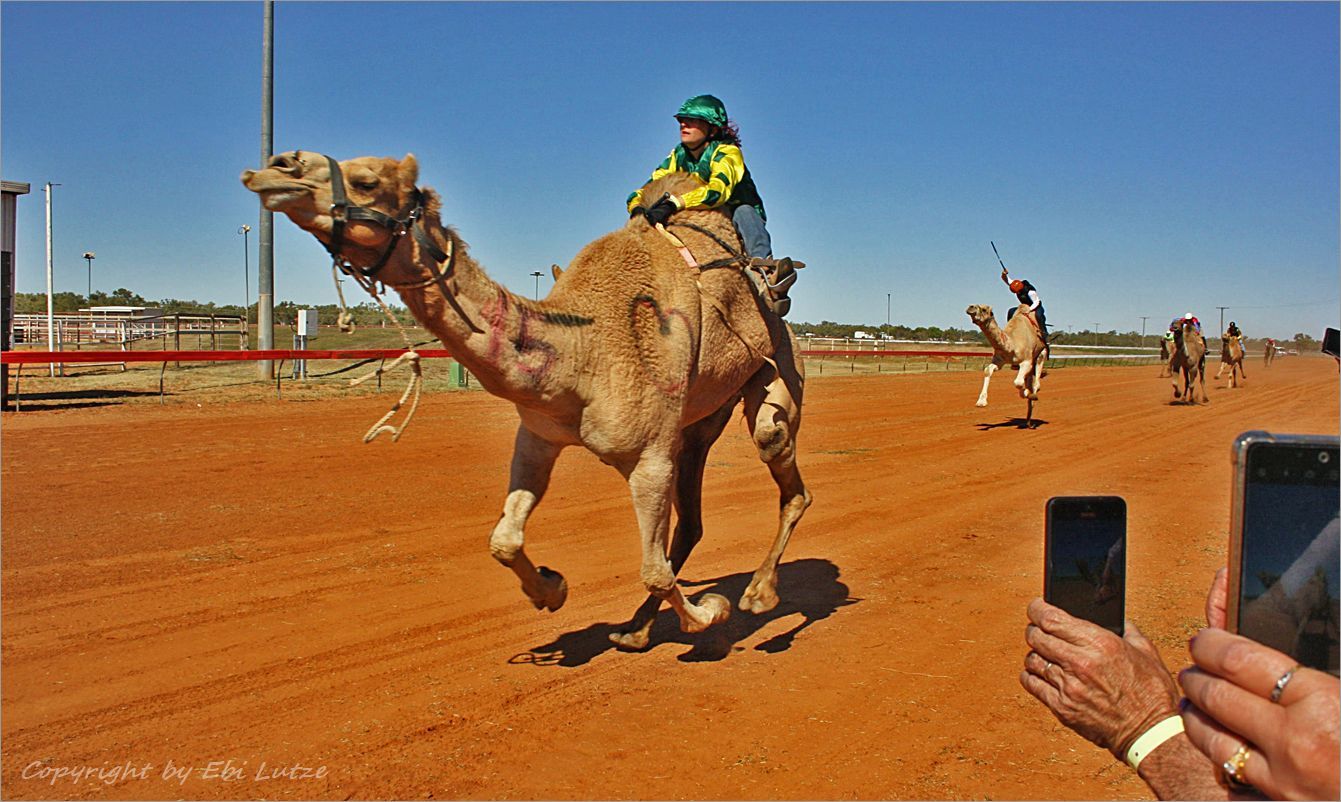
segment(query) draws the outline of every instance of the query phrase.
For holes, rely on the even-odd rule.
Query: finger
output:
[[[1025,637],[1026,643],[1045,660],[1057,665],[1073,665],[1084,658],[1085,651],[1062,639],[1049,634],[1037,626],[1032,624],[1026,627]]]
[[[1196,666],[1264,698],[1268,698],[1276,682],[1284,673],[1296,665],[1296,661],[1289,656],[1244,637],[1209,627],[1200,631],[1189,643],[1189,650]]]
[[[1188,700],[1200,710],[1224,727],[1254,742],[1262,742],[1284,726],[1286,714],[1282,707],[1229,681],[1196,668],[1189,668],[1180,673],[1179,681]]]
[[[1217,775],[1223,776],[1223,764],[1231,759],[1241,746],[1247,746],[1249,750],[1248,757],[1241,773],[1244,781],[1260,789],[1273,787],[1270,765],[1265,754],[1250,741],[1245,741],[1243,737],[1228,730],[1194,705],[1187,705],[1182,712],[1185,732],[1190,742],[1213,762]]]
[[[1209,591],[1206,603],[1206,613],[1207,623],[1209,627],[1225,629],[1227,621],[1227,605],[1228,571],[1227,567],[1221,567],[1216,573]]]
[[[1093,630],[1100,629],[1095,624],[1072,616],[1060,608],[1050,604],[1040,598],[1036,598],[1027,606],[1027,614],[1031,622],[1048,635],[1076,645],[1089,644],[1093,639]]]
[[[1053,668],[1056,664],[1034,651],[1030,651],[1026,656],[1025,661],[1025,667],[1027,671],[1041,678],[1051,684],[1051,680],[1049,676],[1049,670]]]
[[[1060,694],[1057,688],[1033,673],[1025,671],[1020,673],[1019,681],[1023,688],[1037,699],[1056,715],[1060,707]]]

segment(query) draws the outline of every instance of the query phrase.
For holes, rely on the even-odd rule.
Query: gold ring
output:
[[[1249,786],[1244,775],[1244,771],[1250,755],[1248,744],[1242,744],[1231,757],[1222,764],[1222,769],[1226,785],[1232,790],[1240,790]]]

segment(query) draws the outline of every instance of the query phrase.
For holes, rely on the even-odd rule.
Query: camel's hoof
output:
[[[703,595],[695,606],[698,608],[689,620],[682,621],[682,631],[690,633],[701,632],[716,624],[726,621],[730,615],[730,602],[724,597],[718,594],[709,593]]]
[[[540,566],[537,570],[542,586],[542,591],[539,597],[531,600],[537,609],[545,609],[551,612],[556,611],[562,607],[566,601],[568,590],[565,578],[559,573],[545,566]]]
[[[641,651],[647,648],[650,641],[649,632],[650,626],[628,631],[618,631],[610,633],[608,637],[617,649],[624,651]]]
[[[978,407],[985,407],[988,405],[986,400],[981,400],[977,402],[976,402],[975,406]]]
[[[761,587],[753,583],[745,591],[738,603],[738,607],[741,611],[756,614],[765,613],[775,608],[779,602],[779,598],[774,589],[770,587]]]

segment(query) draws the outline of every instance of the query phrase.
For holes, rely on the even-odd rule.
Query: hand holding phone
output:
[[[1227,629],[1294,657],[1301,665],[1338,674],[1338,619],[1341,615],[1339,576],[1341,572],[1341,530],[1338,519],[1341,492],[1338,488],[1338,438],[1334,436],[1278,435],[1256,431],[1242,434],[1234,441],[1234,503],[1231,518]]]
[[[1123,634],[1125,615],[1125,591],[1126,505],[1124,499],[1114,496],[1063,496],[1049,499],[1046,506],[1045,539],[1044,600],[1073,616],[1093,622],[1119,635]]]

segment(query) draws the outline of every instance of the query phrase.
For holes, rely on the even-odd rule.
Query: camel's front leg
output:
[[[670,454],[651,454],[645,451],[636,466],[627,474],[642,541],[642,560],[641,577],[645,587],[650,594],[670,603],[680,620],[682,631],[699,632],[729,617],[730,605],[724,597],[716,594],[705,594],[698,605],[691,603],[677,584],[676,575],[667,556],[667,542],[675,470]]]
[[[562,447],[544,440],[532,433],[523,425],[519,427],[515,440],[509,488],[502,515],[490,536],[490,550],[493,557],[514,572],[521,581],[522,589],[537,609],[558,610],[566,601],[567,585],[562,575],[543,566],[537,569],[523,550],[525,523],[547,488],[553,466]]]
[[[682,434],[683,445],[677,461],[674,506],[678,521],[671,539],[669,556],[672,572],[678,574],[702,536],[701,496],[704,470],[709,450],[719,437],[730,419],[738,400],[733,398],[713,414],[687,427]],[[650,630],[663,602],[661,597],[651,594],[635,612],[631,620],[609,636],[618,648],[625,650],[642,650],[648,646]]]
[[[975,406],[982,407],[987,406],[988,388],[992,376],[1002,365],[995,360],[984,367],[984,379],[980,395]]]
[[[1020,391],[1022,397],[1027,397],[1027,382],[1029,374],[1033,367],[1033,361],[1025,359],[1020,362],[1019,369],[1012,385]]]

